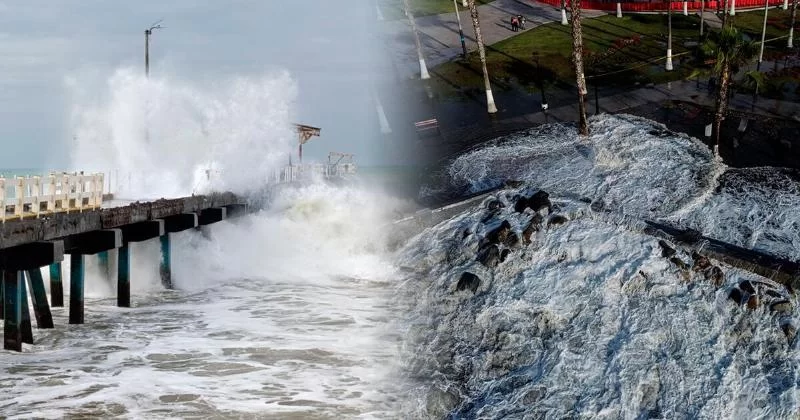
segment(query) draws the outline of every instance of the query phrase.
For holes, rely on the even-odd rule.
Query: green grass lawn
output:
[[[760,41],[763,22],[763,10],[737,13],[734,18],[734,25],[742,31],[746,33],[754,40]],[[774,8],[769,10],[768,14],[766,39],[784,37],[783,45],[785,45],[785,37],[788,36],[788,30],[790,23],[790,11],[785,11]]]
[[[453,0],[408,0],[411,9],[415,17],[454,12]],[[390,20],[405,19],[402,0],[379,0],[380,8],[385,20]],[[456,0],[459,10],[463,11],[469,9],[462,7],[462,0]],[[476,0],[476,4],[488,4],[494,0]]]
[[[586,52],[584,69],[591,85],[592,75],[599,74],[599,82],[605,86],[628,86],[686,79],[700,64],[694,60],[694,50],[699,38],[699,17],[673,14],[673,72],[665,71],[667,16],[655,14],[629,14],[620,19],[612,15],[583,20],[583,36]],[[550,23],[487,47],[487,65],[494,88],[536,91],[538,85],[574,85],[575,77],[571,62],[572,43],[569,26]],[[455,61],[438,66],[431,71],[437,92],[447,95],[469,89],[480,89],[483,85],[479,59],[476,51],[470,55],[467,61]],[[738,12],[734,24],[753,39],[759,42],[764,11]],[[772,8],[769,13],[767,39],[786,36],[789,24],[789,12]],[[767,44],[766,60],[786,53],[786,38],[781,38]]]
[[[586,75],[605,74],[603,84],[623,85],[683,79],[693,70],[687,65],[678,65],[691,61],[674,58],[675,72],[664,72],[667,33],[666,16],[649,14],[644,16],[631,14],[621,18],[609,16],[583,20],[583,35],[585,48],[588,53],[585,65]],[[571,62],[572,43],[569,26],[552,23],[536,28],[488,47],[487,52],[488,68],[491,76],[500,88],[519,86],[531,90],[542,81],[548,84],[565,83],[574,84],[574,73]],[[477,53],[472,53],[467,62],[450,62],[432,69],[441,92],[461,87],[474,88],[482,86],[480,63]],[[673,55],[688,53],[691,45],[697,42],[699,34],[699,18],[691,16],[673,15]],[[620,48],[614,46],[624,43],[630,44]],[[636,67],[626,71],[619,70]]]

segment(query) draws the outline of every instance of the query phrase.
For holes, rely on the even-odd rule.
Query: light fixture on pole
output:
[[[149,39],[152,34],[153,30],[157,29],[161,29],[165,28],[161,26],[160,23],[163,20],[159,20],[144,31],[145,35],[145,67],[146,77],[149,77]]]

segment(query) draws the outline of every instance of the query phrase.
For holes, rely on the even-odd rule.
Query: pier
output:
[[[37,327],[41,329],[54,328],[50,307],[64,307],[64,282],[69,282],[69,324],[84,324],[84,294],[86,258],[96,258],[111,282],[116,277],[117,307],[130,307],[131,261],[133,256],[129,244],[147,241],[159,241],[161,255],[159,269],[162,285],[167,289],[173,288],[170,234],[208,225],[245,214],[249,208],[244,199],[232,193],[215,193],[118,205],[104,200],[112,197],[104,191],[104,175],[76,173],[0,179],[0,314],[4,322],[4,349],[22,351],[23,343],[33,344],[33,333],[28,300],[29,294]],[[320,179],[343,178],[356,173],[356,168],[351,155],[332,153],[327,164],[290,165],[275,171],[264,183],[268,185],[291,184]],[[111,273],[109,258],[117,256],[116,273]],[[62,263],[67,255],[70,263],[69,273],[62,272]],[[49,277],[49,300],[42,270],[47,270]]]

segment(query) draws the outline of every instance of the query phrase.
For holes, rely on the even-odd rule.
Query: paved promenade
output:
[[[527,18],[526,31],[543,24],[561,21],[561,10],[539,2],[516,0],[497,0],[489,4],[477,6],[484,43],[488,46],[522,33],[511,31],[510,18],[515,15],[523,15]],[[462,54],[456,12],[451,13],[419,17],[415,19],[422,43],[427,64],[429,68],[456,58]],[[393,51],[397,66],[402,78],[419,77],[419,67],[410,24],[406,18],[383,22],[384,41],[388,50]],[[471,18],[468,10],[460,13],[467,49],[470,51],[477,50]],[[605,12],[585,10],[583,17],[605,16]]]

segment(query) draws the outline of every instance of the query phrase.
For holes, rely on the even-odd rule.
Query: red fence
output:
[[[621,8],[623,12],[653,12],[666,11],[668,6],[668,2],[658,1],[653,2],[621,2]],[[612,1],[582,0],[580,8],[585,9],[609,11],[616,11],[616,7],[617,2]],[[764,8],[764,0],[736,0],[735,5],[737,9],[743,9]],[[711,0],[705,2],[705,10],[712,11],[722,6],[722,1]],[[688,11],[697,11],[701,10],[702,2],[698,1],[688,1],[687,5]],[[671,4],[671,9],[676,12],[682,12],[683,8],[683,1],[673,1]],[[536,0],[538,2],[561,8],[561,0]],[[768,0],[771,6],[776,6],[783,5],[784,0]],[[567,0],[567,7],[570,2]],[[527,0],[533,2],[534,0]]]

